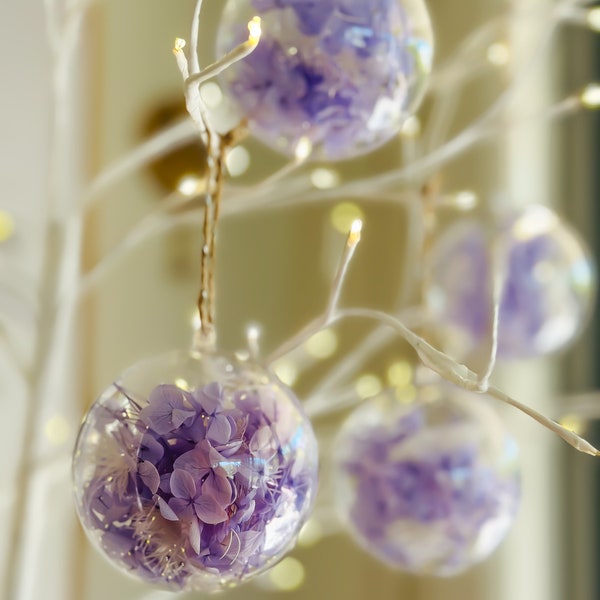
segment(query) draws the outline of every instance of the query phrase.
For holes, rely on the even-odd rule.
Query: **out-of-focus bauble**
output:
[[[448,227],[434,243],[428,259],[425,295],[427,305],[435,324],[442,328],[450,344],[467,353],[476,351],[488,343],[493,312],[492,293],[493,262],[504,276],[499,308],[498,355],[500,359],[517,359],[545,355],[559,350],[574,340],[587,322],[594,302],[596,286],[596,270],[590,253],[578,235],[551,210],[541,205],[533,205],[512,214],[490,228],[478,219],[464,219]]]
[[[415,403],[408,405],[399,403],[392,392],[380,396],[360,406],[344,423],[336,442],[337,504],[347,530],[363,549],[392,568],[411,573],[444,576],[457,574],[488,557],[506,535],[516,515],[520,497],[520,487],[517,446],[500,419],[487,403],[489,399],[444,385],[419,387]]]
[[[266,144],[285,154],[294,155],[301,140],[313,149],[313,158],[328,160],[346,159],[367,153],[389,140],[398,133],[407,117],[413,114],[423,95],[433,59],[433,37],[428,13],[423,0],[228,0],[218,31],[217,52],[221,56],[248,37],[247,24],[255,15],[261,18],[262,34],[258,47],[247,57],[226,70],[221,77],[228,94],[247,121],[251,131]]]

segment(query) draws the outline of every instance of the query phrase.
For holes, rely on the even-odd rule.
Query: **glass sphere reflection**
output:
[[[449,343],[468,353],[478,348],[489,339],[492,315],[492,244],[496,248],[498,263],[504,279],[499,309],[498,358],[515,359],[544,355],[559,350],[576,338],[589,317],[594,300],[596,281],[594,265],[590,253],[578,236],[549,209],[540,205],[532,205],[517,213],[512,214],[493,230],[487,230],[483,223],[475,219],[465,219],[451,226],[436,240],[429,257],[428,280],[425,293],[427,305],[436,322],[444,329]]]
[[[457,574],[489,556],[505,536],[513,521],[519,504],[520,492],[517,444],[507,433],[500,419],[481,396],[468,394],[446,385],[420,387],[415,404],[400,404],[391,392],[375,398],[354,411],[344,424],[337,440],[337,503],[347,528],[362,548],[393,568],[411,573],[444,576]]]
[[[113,563],[136,578],[176,590],[211,591],[241,583],[275,563],[290,549],[309,514],[316,490],[318,452],[312,428],[292,392],[258,365],[219,354],[195,354],[176,352],[142,362],[131,368],[102,394],[88,413],[79,434],[73,464],[75,496],[79,517],[90,538]]]
[[[219,57],[248,38],[247,24],[255,14],[262,19],[262,37],[254,52],[225,71],[222,78],[229,95],[243,116],[247,118],[251,131],[265,143],[286,154],[293,155],[302,139],[313,149],[315,158],[333,160],[354,157],[371,151],[396,135],[407,117],[411,115],[422,98],[433,58],[433,38],[428,14],[423,0],[319,0],[230,0],[226,5],[218,32],[217,49]]]

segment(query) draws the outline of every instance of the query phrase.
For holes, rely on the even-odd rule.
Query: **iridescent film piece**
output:
[[[350,158],[369,152],[395,136],[408,116],[413,113],[422,98],[433,61],[433,38],[427,8],[422,0],[273,0],[230,0],[226,5],[218,33],[217,54],[222,55],[247,38],[247,23],[255,14],[261,18],[262,34],[258,47],[249,56],[230,67],[222,76],[228,95],[248,122],[250,129],[260,140],[287,155],[294,155],[302,142],[314,151],[313,158],[331,160]]]
[[[86,416],[78,439],[73,466],[76,501],[79,516],[92,541],[119,567],[139,579],[176,590],[211,591],[241,583],[274,564],[290,549],[311,508],[317,485],[317,447],[312,428],[292,392],[263,369],[249,362],[214,353],[198,354],[175,352],[134,365],[102,394]]]
[[[540,205],[531,205],[488,227],[479,219],[463,219],[447,228],[436,241],[430,253],[425,294],[428,309],[437,324],[446,330],[449,343],[468,354],[489,342],[493,310],[492,293],[492,279],[495,267],[501,288],[499,310],[498,357],[502,359],[516,359],[543,355],[557,351],[572,342],[584,327],[592,310],[596,287],[596,270],[590,253],[578,235],[549,209]]]
[[[457,574],[489,556],[506,535],[515,517],[520,499],[520,487],[517,446],[500,419],[488,405],[485,397],[460,391],[448,384],[421,387],[413,404],[400,404],[392,392],[377,397],[356,409],[343,425],[336,443],[337,483],[337,505],[348,530],[363,549],[393,568],[411,573],[444,576]]]

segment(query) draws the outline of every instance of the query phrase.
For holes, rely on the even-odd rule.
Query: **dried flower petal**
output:
[[[194,502],[194,507],[196,514],[201,521],[207,524],[216,524],[227,520],[228,516],[227,512],[220,506],[216,499],[209,494],[205,494],[196,498]]]
[[[193,395],[196,401],[208,415],[215,415],[220,407],[221,408],[223,401],[223,390],[222,385],[218,382],[213,382],[196,391]]]
[[[210,449],[205,441],[198,443],[194,449],[187,452],[178,457],[174,463],[175,469],[180,469],[188,472],[197,480],[201,479],[209,472],[212,467],[212,463],[209,454]]]
[[[217,501],[219,505],[225,508],[232,502],[233,492],[232,484],[226,472],[223,468],[219,467],[210,472],[202,484],[202,494],[211,496]]]
[[[180,519],[177,515],[165,501],[162,497],[157,497],[158,504],[161,515],[166,519],[172,521],[176,521]]]
[[[207,430],[206,436],[214,445],[222,444],[226,444],[229,440],[232,434],[232,428],[227,416],[223,414],[219,414],[212,418]]]
[[[147,461],[141,461],[138,466],[138,472],[143,483],[148,487],[152,494],[156,493],[159,487],[160,481],[160,476],[155,466],[151,462]]]
[[[201,536],[201,532],[200,525],[197,519],[193,518],[190,523],[189,538],[190,544],[195,553],[198,554],[200,553]]]
[[[194,480],[189,473],[181,469],[175,469],[171,475],[170,485],[172,494],[176,497],[181,498],[194,498],[196,494],[196,485]]]
[[[148,400],[149,404],[141,410],[140,416],[143,422],[160,434],[166,434],[177,428],[185,423],[189,424],[197,414],[187,393],[176,386],[172,385],[159,385],[151,393]]]
[[[156,465],[164,455],[165,450],[163,446],[154,436],[147,432],[142,438],[139,452],[139,456],[141,459],[149,461]]]

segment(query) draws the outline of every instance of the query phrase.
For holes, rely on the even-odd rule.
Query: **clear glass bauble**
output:
[[[448,227],[434,243],[428,259],[425,293],[426,304],[435,324],[443,329],[452,351],[468,354],[489,343],[493,312],[492,291],[493,266],[496,259],[503,287],[499,307],[498,358],[510,360],[545,355],[559,350],[574,340],[588,321],[594,302],[596,286],[596,271],[591,254],[577,234],[549,209],[541,205],[531,205],[500,220],[495,227],[487,227],[483,220],[464,219]]]
[[[241,583],[273,565],[291,548],[312,507],[317,485],[318,450],[312,427],[293,393],[266,370],[251,362],[217,353],[174,352],[141,362],[129,369],[100,396],[85,417],[77,442],[73,465],[74,486],[78,515],[88,535],[114,565],[142,580],[175,590],[211,591]]]
[[[294,155],[301,139],[312,148],[314,158],[328,160],[346,159],[367,153],[394,137],[422,99],[433,58],[433,36],[427,10],[423,0],[229,0],[225,7],[217,37],[217,53],[221,56],[248,37],[247,23],[256,15],[262,19],[262,35],[258,46],[251,55],[233,65],[223,73],[222,79],[229,96],[248,122],[251,132],[266,144],[285,154]]]
[[[486,403],[489,399],[445,385],[419,387],[415,403],[400,404],[392,392],[380,396],[360,406],[344,423],[336,442],[337,505],[347,529],[362,548],[392,568],[421,575],[450,576],[461,572],[489,556],[505,536],[514,521],[520,498],[520,484],[517,446],[498,416]]]

